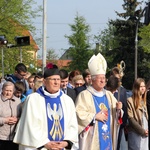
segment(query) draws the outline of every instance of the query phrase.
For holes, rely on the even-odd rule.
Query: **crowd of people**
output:
[[[149,135],[150,121],[148,117],[150,114],[150,83],[146,83],[144,79],[140,78],[135,79],[133,84],[132,95],[127,96],[127,90],[122,85],[123,74],[119,68],[115,67],[111,70],[108,78],[106,78],[107,66],[106,60],[100,53],[91,57],[86,68],[82,72],[78,70],[74,70],[70,72],[64,69],[59,69],[58,66],[52,63],[48,63],[44,70],[44,73],[32,73],[28,72],[26,66],[22,63],[20,63],[15,66],[13,74],[6,75],[0,85],[0,91],[1,95],[0,100],[0,150],[68,150],[66,149],[75,150],[149,150]]]

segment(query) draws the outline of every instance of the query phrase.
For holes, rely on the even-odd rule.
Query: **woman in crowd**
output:
[[[30,75],[32,76],[29,76],[27,80],[29,85],[29,89],[31,89],[32,90],[34,86],[34,81],[35,75]]]
[[[20,99],[16,97],[13,95],[14,91],[14,84],[12,82],[8,81],[4,83],[2,89],[2,94],[0,96],[0,150],[18,150],[18,145],[12,142],[15,132],[15,128],[21,113],[21,103]]]
[[[82,86],[85,82],[82,75],[77,75],[73,78],[73,82],[74,88],[76,88]]]
[[[70,72],[69,75],[69,80],[68,87],[71,88],[76,88],[74,87],[73,78],[77,75],[81,75],[81,74],[79,70],[74,70]]]
[[[128,132],[128,150],[148,150],[148,116],[146,104],[146,87],[144,79],[141,78],[137,78],[134,82],[132,91],[133,93],[132,97],[129,97],[127,101],[127,109],[129,125]]]

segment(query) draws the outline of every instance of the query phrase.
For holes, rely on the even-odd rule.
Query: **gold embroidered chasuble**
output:
[[[78,95],[76,102],[76,109],[78,122],[79,130],[79,134],[90,124],[94,117],[96,113],[96,111],[92,94],[94,94],[94,90],[92,87],[88,87],[87,90],[85,90]],[[109,105],[111,114],[110,119],[111,128],[112,136],[112,140],[113,150],[116,150],[117,142],[117,136],[118,138],[117,132],[119,127],[118,122],[118,115],[116,109],[116,104],[117,100],[116,99],[111,92],[107,91],[106,92],[106,96],[108,100]],[[91,149],[86,149],[89,150],[100,150],[98,135],[98,124],[96,120],[94,127],[94,130],[93,137],[91,145]]]

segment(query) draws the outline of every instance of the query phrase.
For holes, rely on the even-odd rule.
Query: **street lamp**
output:
[[[20,53],[20,61],[22,64],[22,48],[20,47],[25,46],[31,45],[30,44],[30,36],[16,36],[15,39],[16,43],[15,47],[19,47]]]
[[[9,42],[5,39],[7,38],[3,35],[0,35],[0,45],[5,45]]]

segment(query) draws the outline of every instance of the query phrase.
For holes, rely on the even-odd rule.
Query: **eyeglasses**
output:
[[[26,76],[26,72],[25,74],[20,74],[22,73],[17,72],[20,76],[25,77]]]
[[[82,83],[77,83],[74,85],[78,86],[82,86],[84,84]]]
[[[56,81],[60,81],[60,78],[47,78],[47,80]]]
[[[101,80],[106,80],[106,78],[104,77],[96,77],[96,79]]]

